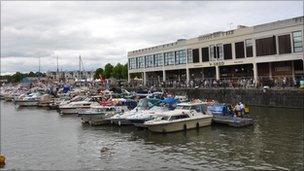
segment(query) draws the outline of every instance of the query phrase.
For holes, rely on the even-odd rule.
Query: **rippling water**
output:
[[[264,169],[288,169],[295,170],[303,168],[303,111],[294,109],[266,108],[251,108],[252,116],[256,118],[256,122],[254,126],[240,129],[216,125],[186,132],[171,133],[166,135],[150,133],[149,131],[130,126],[126,127],[106,126],[95,127],[83,126],[78,118],[74,116],[60,116],[57,112],[38,108],[26,108],[18,109],[11,103],[1,102],[1,152],[6,155],[7,163],[4,169],[78,169],[178,169],[213,169],[228,169],[233,170]],[[108,151],[100,154],[100,148],[107,147]]]

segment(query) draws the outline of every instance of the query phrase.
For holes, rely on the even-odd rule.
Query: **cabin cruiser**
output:
[[[162,116],[164,112],[169,111],[168,107],[162,106],[153,106],[151,109],[138,112],[132,115],[126,116],[126,120],[133,124],[134,125],[139,127],[143,127],[143,123],[149,120],[151,120],[155,118],[155,117]]]
[[[133,115],[145,112],[147,111],[158,103],[160,100],[155,99],[151,99],[143,98],[145,99],[141,99],[138,104],[133,110],[125,112],[126,113],[121,113],[117,114],[112,117],[108,119],[112,123],[120,125],[131,125],[132,123],[128,118]]]
[[[136,126],[143,127],[143,123],[149,120],[151,120],[155,118],[156,117],[163,116],[165,112],[169,111],[170,110],[174,110],[176,106],[176,105],[179,101],[177,99],[173,98],[167,98],[162,100],[161,100],[159,105],[156,105],[149,109],[141,112],[139,112],[133,115],[128,116],[126,119]]]
[[[196,128],[211,125],[211,123],[213,115],[207,112],[205,104],[200,102],[201,103],[192,103],[188,102],[190,103],[182,103],[178,104],[176,109],[172,111],[165,112],[163,116],[161,116],[149,121],[146,121],[143,125],[153,132],[165,133],[178,131]]]
[[[17,106],[22,107],[33,106],[37,106],[40,99],[41,94],[38,91],[37,93],[33,93],[25,94],[20,95],[19,97],[14,100],[14,102]]]
[[[78,112],[78,116],[82,118],[81,119],[82,123],[88,123],[91,125],[95,125],[104,124],[109,122],[109,120],[105,120],[119,113],[123,113],[128,110],[127,106],[92,106],[89,110],[83,111]]]
[[[100,104],[98,102],[90,100],[92,99],[90,98],[86,98],[86,99],[82,101],[78,101],[72,102],[65,104],[59,106],[60,113],[61,115],[66,114],[79,114],[77,113],[81,110],[89,109],[93,106],[100,106]]]

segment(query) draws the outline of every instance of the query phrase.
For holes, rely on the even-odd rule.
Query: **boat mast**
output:
[[[57,59],[57,71],[56,69],[57,73],[58,74],[56,74],[59,82],[60,76],[59,78],[59,74],[58,61],[58,56],[56,57]]]

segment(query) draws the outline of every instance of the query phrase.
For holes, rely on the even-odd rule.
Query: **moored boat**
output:
[[[153,132],[164,133],[173,132],[191,129],[195,128],[199,128],[205,126],[211,125],[212,117],[213,116],[206,111],[206,106],[202,103],[180,103],[176,109],[172,111],[169,111],[165,113],[166,115],[159,117],[149,121],[145,122],[144,125],[146,127],[151,131]]]
[[[123,112],[128,110],[126,106],[122,107],[124,106],[115,107],[117,106],[93,106],[88,110],[84,111],[80,111],[79,110],[78,115],[81,119],[82,123],[88,123],[91,125],[98,125],[103,124],[111,122],[110,121],[106,119],[111,117],[118,113],[123,113]]]
[[[232,109],[232,107],[226,104],[213,104],[215,105],[208,106],[208,110],[212,115],[213,113],[213,120],[212,118],[213,123],[219,124],[223,124],[234,127],[240,127],[249,126],[254,124],[254,120],[253,119],[242,115],[240,118]],[[247,107],[246,110],[243,111],[245,115],[246,112],[250,110]]]
[[[40,93],[32,93],[28,94],[25,94],[27,95],[23,94],[19,96],[19,97],[14,100],[14,102],[17,106],[22,107],[24,107],[37,106],[40,98]]]

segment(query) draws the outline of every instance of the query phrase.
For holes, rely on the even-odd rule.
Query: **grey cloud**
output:
[[[239,24],[246,25],[253,25],[302,15],[303,7],[303,2],[273,2],[246,2],[248,1],[218,2],[181,1],[163,2],[158,1],[154,2],[110,2],[106,1],[100,2],[93,1],[81,2],[45,2],[41,1],[37,2],[10,2],[6,1],[1,3],[1,52],[2,72],[13,72],[19,70],[24,71],[35,68],[32,64],[27,62],[27,60],[39,57],[45,57],[42,61],[42,70],[54,70],[56,66],[56,56],[60,56],[60,63],[63,70],[70,69],[77,69],[78,61],[78,55],[82,55],[87,69],[105,65],[108,62],[116,64],[117,62],[126,63],[126,53],[129,50],[133,50],[175,41],[180,38],[191,38],[199,35],[217,31],[230,29],[228,23],[233,23],[233,27]],[[24,64],[20,68],[20,63]]]

